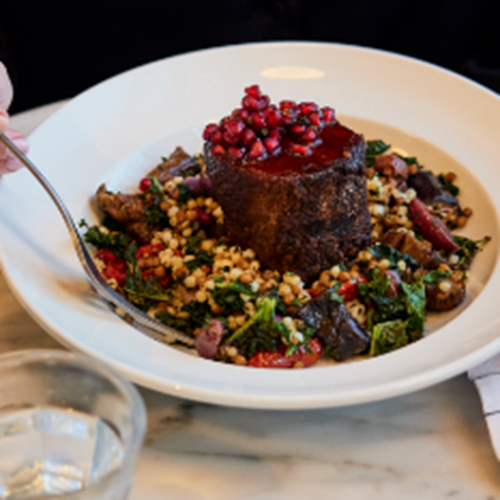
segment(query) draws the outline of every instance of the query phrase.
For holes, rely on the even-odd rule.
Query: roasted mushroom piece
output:
[[[453,284],[448,291],[442,291],[438,284],[426,284],[426,309],[433,311],[447,311],[456,307],[465,299],[466,291],[465,283],[462,281],[458,282],[449,282]]]
[[[437,268],[444,260],[438,253],[434,251],[422,242],[418,240],[405,228],[398,228],[396,229],[392,229],[386,232],[381,239],[381,243],[385,243],[391,247],[411,257],[425,269],[431,270]]]
[[[99,188],[96,194],[96,202],[99,208],[108,214],[123,227],[124,231],[140,244],[145,244],[149,242],[153,235],[153,230],[148,225],[146,221],[144,200],[140,195],[134,194],[113,193],[106,190],[106,187],[103,183]]]
[[[147,177],[156,177],[161,184],[166,182],[169,177],[182,176],[194,176],[201,172],[201,166],[197,160],[185,152],[179,145],[170,156],[164,160],[151,171],[147,175]]]
[[[332,290],[327,289],[299,310],[297,316],[308,326],[312,328],[316,331],[315,335],[322,340],[325,346],[325,351],[338,361],[343,361],[363,352],[367,349],[370,343],[370,336],[350,314],[343,303],[331,299]]]
[[[419,199],[428,205],[435,203],[454,206],[458,204],[458,200],[445,190],[444,190],[437,177],[430,171],[421,171],[407,177],[407,187],[414,189]]]

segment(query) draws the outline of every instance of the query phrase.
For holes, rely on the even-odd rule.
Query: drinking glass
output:
[[[29,498],[63,500],[126,500],[128,496],[137,455],[143,440],[147,421],[144,405],[135,387],[120,374],[107,366],[84,356],[62,351],[44,350],[28,350],[0,356],[0,499],[18,500]]]

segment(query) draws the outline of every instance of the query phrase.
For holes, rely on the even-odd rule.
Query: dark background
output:
[[[169,56],[197,49],[243,42],[279,40],[306,40],[340,42],[384,49],[416,57],[449,68],[500,92],[500,0],[350,0],[163,0],[57,0],[12,0],[3,3],[0,15],[0,57],[7,66],[15,87],[15,98],[10,112],[16,112],[72,96],[100,81],[135,66]]]

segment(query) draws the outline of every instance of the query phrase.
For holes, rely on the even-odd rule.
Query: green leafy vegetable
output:
[[[169,219],[168,215],[157,206],[153,205],[149,205],[145,207],[145,213],[146,223],[150,226],[155,226],[170,227]]]
[[[418,269],[419,265],[416,260],[407,254],[401,252],[395,249],[384,243],[376,243],[367,250],[379,260],[386,259],[391,263],[392,267],[397,267],[397,263],[401,260],[405,262],[407,266]]]
[[[243,294],[251,297],[255,296],[255,292],[252,291],[251,287],[239,282],[218,283],[215,279],[216,289],[212,293],[212,298],[221,308],[223,313],[228,314],[244,311],[243,310],[245,302],[241,296]]]
[[[123,257],[130,243],[130,239],[124,233],[119,231],[109,232],[104,232],[97,226],[88,226],[86,222],[83,219],[79,224],[80,227],[86,228],[86,231],[83,236],[84,240],[88,243],[93,245],[99,249],[105,248],[113,252],[118,257]]]
[[[177,200],[179,204],[184,204],[191,199],[195,197],[195,196],[192,190],[186,185],[182,183],[177,185],[177,190],[178,188],[179,194]]]
[[[189,334],[193,334],[194,330],[201,327],[209,321],[213,316],[209,305],[205,302],[203,303],[195,301],[192,301],[182,306],[181,311],[190,315],[186,318],[179,318],[165,311],[158,311],[155,315],[156,318],[167,325]]]
[[[420,278],[411,283],[413,284],[402,282],[401,286],[406,307],[408,332],[412,340],[416,340],[420,338],[423,331],[425,320],[425,307],[426,301],[425,290],[425,286],[422,279]]]
[[[376,301],[380,299],[385,298],[385,294],[390,284],[390,280],[388,276],[381,272],[379,268],[374,268],[367,271],[366,274],[368,281],[367,283],[362,283],[358,284],[360,296],[367,299],[371,298]]]
[[[360,296],[371,306],[368,316],[368,330],[373,331],[376,324],[399,319],[407,322],[408,331],[411,335],[413,341],[421,337],[425,318],[425,288],[423,279],[419,278],[412,283],[401,282],[399,294],[387,297],[386,292],[389,286],[390,282],[389,278],[377,268],[373,268],[367,272],[368,283],[359,285]]]
[[[450,276],[451,276],[452,273],[448,271],[444,271],[434,270],[430,272],[423,278],[424,283],[427,284],[437,284],[441,282],[446,278]]]
[[[409,338],[406,331],[407,329],[407,324],[404,320],[396,319],[398,320],[389,321],[375,325],[373,331],[369,355],[372,356],[376,356],[387,353],[400,348],[408,344],[409,342]]]
[[[366,162],[369,166],[373,164],[377,156],[378,156],[386,152],[390,147],[390,145],[381,140],[366,140],[367,147],[366,152]]]
[[[288,327],[281,322],[274,321],[276,304],[276,298],[265,297],[260,303],[254,315],[229,337],[226,343],[235,345],[241,353],[250,358],[257,352],[268,350],[274,351],[279,349],[282,345],[281,337],[283,333],[283,329]]]
[[[474,240],[464,237],[459,236],[455,236],[455,241],[461,248],[455,253],[460,257],[459,264],[460,268],[467,269],[471,264],[473,259],[477,253],[477,252],[482,250],[487,243],[491,240],[491,236],[486,236],[479,240]]]
[[[134,271],[127,273],[126,281],[124,289],[130,298],[138,297],[158,301],[166,301],[170,299],[170,295],[164,288],[157,279],[153,277],[145,278],[142,276],[141,272],[136,263],[132,265]]]
[[[247,358],[252,357],[256,352],[269,351],[275,351],[279,349],[283,346],[283,340],[285,340],[287,347],[285,355],[288,356],[294,353],[303,346],[307,345],[314,332],[313,329],[303,325],[300,330],[304,341],[296,343],[292,342],[291,336],[292,332],[283,321],[276,321],[275,318],[277,303],[277,298],[265,297],[259,305],[254,315],[249,319],[227,339],[226,343],[235,345]]]
[[[440,173],[437,177],[438,180],[444,189],[450,193],[451,195],[455,197],[459,195],[460,191],[459,187],[454,184],[446,179],[444,175],[445,174]]]
[[[191,236],[187,239],[187,245],[185,251],[185,255],[191,254],[195,254],[196,251],[200,246],[203,240],[203,238],[199,236],[195,235]]]
[[[158,320],[171,327],[179,330],[185,332],[189,332],[190,328],[189,320],[181,318],[176,317],[165,311],[159,311],[154,315]]]
[[[117,231],[121,231],[122,227],[119,222],[114,219],[108,212],[105,212],[103,217],[101,221],[101,226],[105,227],[106,228],[111,232]]]
[[[196,301],[192,301],[182,307],[181,311],[187,312],[189,315],[189,319],[185,321],[187,321],[191,329],[200,328],[211,319],[213,315],[210,307],[207,302],[201,303]]]
[[[204,265],[211,265],[213,262],[213,257],[205,252],[198,252],[194,259],[184,262],[184,265],[188,268],[190,272]]]

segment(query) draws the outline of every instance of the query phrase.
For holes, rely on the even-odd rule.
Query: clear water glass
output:
[[[124,500],[128,498],[137,455],[143,440],[147,421],[144,405],[137,390],[125,377],[99,362],[80,355],[61,351],[43,350],[29,350],[0,356],[0,499],[17,500],[23,499]]]

